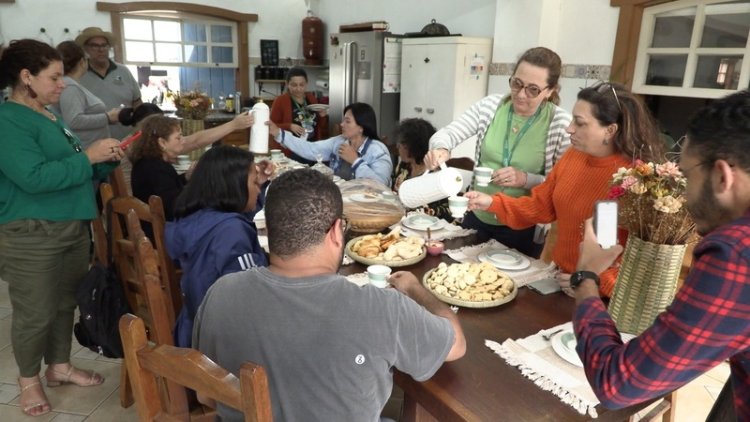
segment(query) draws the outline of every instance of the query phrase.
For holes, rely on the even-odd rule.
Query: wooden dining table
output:
[[[522,286],[514,300],[496,307],[482,309],[460,308],[457,314],[467,342],[466,354],[458,360],[445,363],[430,380],[419,382],[398,371],[394,372],[394,382],[404,391],[404,410],[401,421],[579,421],[592,419],[587,415],[581,415],[572,407],[562,402],[557,396],[536,386],[533,381],[523,376],[519,369],[506,363],[504,359],[485,346],[485,339],[501,343],[505,340],[523,338],[571,320],[574,308],[574,300],[561,292],[543,295]],[[624,420],[645,407],[653,401],[619,410],[609,410],[600,405],[596,407],[599,421]],[[423,275],[441,262],[455,262],[446,255],[429,256],[415,265],[393,269],[411,271],[421,280]],[[474,235],[444,241],[447,250],[478,243]],[[340,273],[347,275],[366,271],[366,265],[355,263],[341,268]]]

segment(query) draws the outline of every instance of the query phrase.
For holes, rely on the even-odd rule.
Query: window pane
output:
[[[157,61],[162,62],[182,62],[182,49],[180,44],[174,43],[156,43],[156,53]]]
[[[706,15],[701,42],[701,47],[738,48],[743,48],[747,45],[748,33],[750,30],[750,3],[746,0],[741,2],[733,2],[706,6]]]
[[[225,42],[229,43],[233,42],[232,37],[232,27],[224,25],[211,25],[211,42]]]
[[[212,47],[211,50],[212,58],[212,62],[217,63],[233,63],[233,47]]]
[[[183,39],[187,42],[206,42],[206,25],[197,23],[183,22]]]
[[[125,61],[144,62],[153,62],[154,60],[152,43],[146,42],[142,42],[126,41],[125,44],[126,57]]]
[[[123,30],[125,39],[142,40],[152,40],[153,38],[152,33],[151,20],[131,19],[123,19]]]
[[[175,21],[154,21],[155,40],[162,41],[173,41],[177,42],[181,41],[180,23]]]
[[[742,63],[742,56],[699,56],[694,83],[694,87],[703,88],[726,89],[737,89],[740,75],[740,70]]]
[[[185,45],[185,61],[191,63],[208,63],[207,51],[207,47],[202,45]]]
[[[655,23],[653,37],[651,47],[662,47],[671,48],[689,47],[695,19],[696,7],[691,7],[663,13],[655,15]]]
[[[648,69],[646,79],[646,84],[650,85],[665,86],[682,86],[687,62],[687,55],[650,55]]]

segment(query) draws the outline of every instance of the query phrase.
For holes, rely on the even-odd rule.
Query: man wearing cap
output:
[[[116,63],[109,58],[109,52],[112,45],[115,41],[114,35],[97,27],[87,27],[76,37],[75,42],[84,48],[89,58],[89,69],[80,79],[80,83],[105,103],[107,109],[117,108],[122,106],[135,108],[142,103],[139,86],[132,74],[124,65]],[[128,135],[132,129],[124,126],[119,123],[114,123],[109,127],[112,137],[121,139]]]

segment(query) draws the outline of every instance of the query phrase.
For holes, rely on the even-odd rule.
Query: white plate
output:
[[[425,231],[429,228],[431,230],[435,230],[439,229],[443,227],[443,220],[440,219],[433,216],[425,215],[413,215],[406,218],[402,221],[402,225],[408,228],[421,231]]]
[[[381,199],[383,197],[379,194],[372,194],[364,195],[366,194],[356,193],[358,194],[353,194],[349,196],[350,199],[356,202],[364,202],[366,203],[375,202]]]
[[[327,104],[311,104],[306,106],[306,109],[317,112],[318,111],[328,110],[330,106]]]
[[[551,342],[554,351],[562,358],[568,362],[578,367],[583,367],[583,365],[575,350],[577,342],[575,335],[571,330],[565,330],[559,333],[558,333],[552,337]]]
[[[478,258],[480,262],[486,262],[494,266],[499,269],[511,271],[518,271],[526,269],[531,265],[531,261],[526,257],[508,250],[491,250],[480,253],[477,258]]]

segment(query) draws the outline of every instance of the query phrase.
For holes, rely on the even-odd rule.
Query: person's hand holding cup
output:
[[[468,198],[461,196],[450,196],[448,200],[449,209],[453,218],[462,218],[468,209]]]
[[[378,264],[374,265],[367,266],[367,274],[370,284],[376,287],[384,288],[388,286],[388,278],[392,271],[390,267],[383,265]]]
[[[490,167],[474,167],[474,176],[477,186],[483,187],[488,186],[492,179],[493,171]]]

